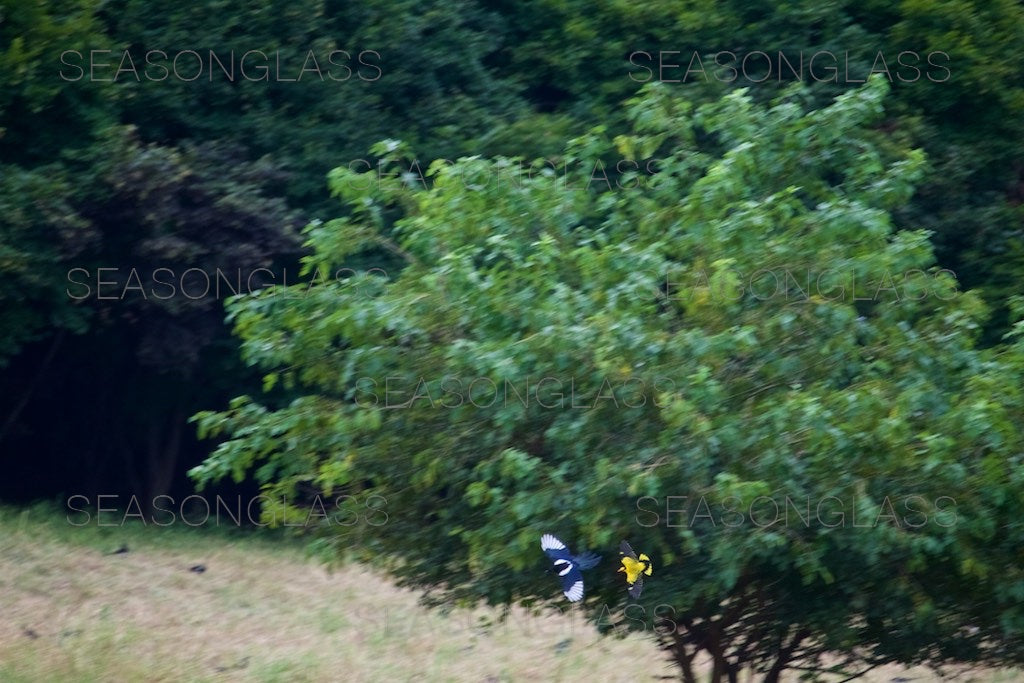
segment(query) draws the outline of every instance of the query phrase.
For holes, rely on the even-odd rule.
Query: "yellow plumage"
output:
[[[642,562],[631,557],[623,557],[623,567],[617,570],[626,571],[626,582],[631,586],[636,583],[644,569],[651,569]]]
[[[617,571],[625,573],[629,588],[628,593],[631,598],[638,599],[643,587],[643,575],[651,576],[653,572],[652,563],[648,555],[642,553],[637,555],[628,542],[623,540],[620,546],[621,561],[622,565]]]

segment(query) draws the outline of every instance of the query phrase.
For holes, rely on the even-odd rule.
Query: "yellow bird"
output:
[[[631,598],[636,599],[640,596],[643,586],[643,575],[651,576],[653,572],[652,562],[646,554],[636,554],[628,542],[624,540],[620,545],[621,561],[622,565],[617,571],[626,573],[626,580],[629,587],[628,593]]]

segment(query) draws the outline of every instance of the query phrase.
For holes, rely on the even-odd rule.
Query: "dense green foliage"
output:
[[[374,184],[343,168],[332,173],[332,188],[352,207],[353,217],[310,227],[306,268],[333,267],[360,250],[388,242],[408,263],[392,283],[372,276],[312,287],[302,298],[240,297],[229,306],[246,360],[267,372],[267,383],[299,384],[305,395],[274,411],[245,396],[225,412],[200,414],[201,433],[231,436],[194,475],[202,482],[254,470],[269,492],[303,504],[313,492],[380,495],[388,501],[387,525],[329,529],[330,539],[384,561],[408,584],[431,589],[434,599],[555,604],[563,598],[538,567],[538,534],[549,529],[588,548],[611,549],[625,536],[659,559],[638,614],[625,614],[625,592],[610,570],[591,579],[588,614],[607,628],[657,628],[687,675],[695,652],[709,653],[721,677],[751,666],[773,681],[788,666],[822,669],[833,656],[852,667],[889,661],[1017,663],[1024,661],[1020,517],[1024,341],[993,352],[976,347],[986,307],[935,266],[925,232],[895,231],[889,212],[906,202],[921,171],[922,154],[892,145],[875,129],[887,87],[880,79],[823,109],[804,112],[798,90],[763,108],[740,93],[697,109],[658,86],[629,104],[634,133],[607,141],[598,131],[573,140],[564,155],[587,170],[609,155],[662,159],[654,178],[624,177],[624,189],[586,189],[587,175],[522,177],[506,158],[434,166],[432,189],[410,187],[398,180]],[[761,496],[810,508],[810,522],[774,522]],[[669,497],[706,504],[669,519],[662,515]],[[748,515],[741,524],[721,524],[728,501]],[[653,613],[658,604],[671,606],[675,632]],[[382,218],[391,210],[402,215],[392,226]]]
[[[0,0],[0,469],[0,497],[119,491],[144,498],[191,485],[185,474],[217,445],[193,439],[187,416],[204,409],[203,429],[229,438],[197,472],[207,482],[229,473],[287,493],[370,488],[402,512],[371,536],[334,540],[391,553],[401,577],[457,598],[532,601],[551,588],[531,573],[539,522],[579,544],[604,548],[626,534],[667,563],[649,597],[691,611],[679,653],[721,650],[732,619],[758,635],[717,667],[767,663],[802,626],[814,648],[901,661],[1014,661],[1018,651],[1015,466],[1020,456],[1021,341],[1011,335],[1024,269],[1024,5],[1014,0],[821,1],[429,0],[252,0],[184,5],[128,0]],[[790,530],[643,527],[638,498],[695,495],[748,501],[767,491],[801,498],[827,496],[875,508],[889,493],[956,499],[956,527]],[[470,381],[497,381],[502,405],[467,406]],[[800,66],[818,53],[835,71],[804,71],[798,90],[778,59]],[[600,579],[590,607],[605,628],[597,600],[618,604],[618,589]],[[592,410],[543,408],[569,387]],[[400,401],[418,397],[407,409],[379,410],[390,374]],[[644,406],[624,407],[603,397],[640,387]],[[768,601],[754,623],[738,605],[755,593]],[[466,395],[458,409],[431,407],[421,393],[450,402],[452,389]],[[236,300],[224,321],[226,296],[297,281]],[[516,407],[529,379],[535,401]]]
[[[163,493],[206,448],[195,443],[184,456],[178,447],[189,413],[226,400],[253,378],[241,365],[223,319],[222,301],[231,291],[204,290],[204,279],[217,283],[219,268],[238,291],[296,278],[299,247],[293,230],[324,211],[329,199],[324,178],[329,169],[359,155],[373,142],[390,134],[421,142],[434,154],[453,157],[527,107],[506,80],[493,80],[481,62],[496,45],[486,34],[498,24],[495,15],[460,3],[433,3],[416,18],[409,3],[348,7],[326,2],[214,4],[205,8],[126,1],[96,3],[51,1],[3,5],[0,15],[0,290],[0,368],[6,367],[0,442],[11,451],[31,447],[67,477],[51,487],[98,486],[100,481],[147,496]],[[89,409],[73,411],[55,431],[47,416],[65,411],[67,390],[94,396]],[[323,69],[296,81],[310,51]],[[408,16],[400,32],[389,19],[397,12]],[[80,452],[68,468],[63,462],[71,444]],[[211,53],[226,64],[234,80],[211,61]],[[190,50],[205,62],[198,78]],[[242,55],[259,52],[243,67]]]

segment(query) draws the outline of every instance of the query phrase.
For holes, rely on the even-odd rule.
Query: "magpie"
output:
[[[544,534],[541,539],[541,548],[553,562],[553,566],[557,570],[562,582],[563,593],[570,602],[576,602],[582,599],[584,595],[584,584],[581,570],[592,568],[598,563],[600,558],[592,553],[586,553],[578,557],[571,554],[565,544],[551,534]]]
[[[628,595],[633,599],[639,598],[643,585],[643,575],[651,576],[653,572],[651,560],[647,555],[642,553],[638,556],[627,541],[623,540],[620,545],[621,565],[617,572],[625,572],[628,586]]]

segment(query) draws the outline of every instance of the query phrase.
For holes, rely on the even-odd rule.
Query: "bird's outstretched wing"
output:
[[[584,585],[579,561],[572,556],[565,544],[551,534],[544,534],[541,539],[541,546],[544,551],[553,561],[554,568],[558,573],[562,583],[563,593],[569,601],[574,602],[581,600],[584,595]]]
[[[575,602],[581,600],[584,595],[584,584],[582,574],[580,570],[575,564],[569,563],[566,569],[566,573],[561,576],[564,596],[571,602]]]
[[[643,579],[642,575],[638,575],[635,582],[632,584],[628,590],[628,594],[630,598],[634,599],[638,599],[641,593],[643,586]]]
[[[620,545],[620,553],[635,560],[637,559],[637,556],[630,545],[627,541],[623,540]]]
[[[570,559],[571,555],[565,544],[551,534],[544,534],[541,539],[541,547],[548,556],[553,559]]]

